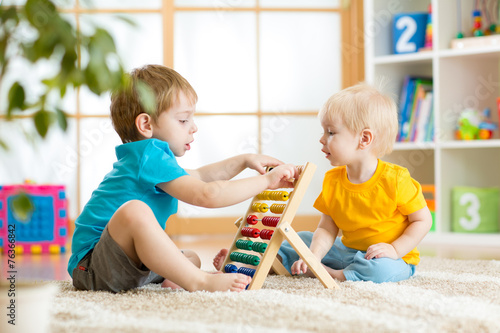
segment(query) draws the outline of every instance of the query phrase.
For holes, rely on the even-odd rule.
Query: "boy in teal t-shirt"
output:
[[[67,266],[75,287],[84,290],[106,290],[115,292],[135,288],[151,282],[163,282],[164,287],[183,288],[189,291],[201,290],[212,291],[243,291],[251,278],[242,274],[211,274],[200,270],[200,258],[192,251],[180,251],[164,231],[168,217],[176,212],[178,200],[202,207],[213,208],[232,205],[250,198],[266,189],[294,187],[288,180],[298,177],[297,168],[267,156],[249,154],[237,156],[193,170],[184,170],[177,163],[176,158],[184,155],[194,140],[193,135],[198,130],[193,120],[197,98],[196,92],[186,80],[172,69],[159,65],[148,65],[133,71],[130,75],[132,92],[140,80],[154,91],[156,98],[156,112],[148,114],[143,109],[136,93],[116,93],[112,95],[111,114],[113,124],[123,143],[116,147],[117,161],[93,194],[76,221],[72,244],[72,255]],[[248,167],[257,171],[262,175],[236,180],[229,180]],[[265,166],[275,167],[271,172],[265,173]]]

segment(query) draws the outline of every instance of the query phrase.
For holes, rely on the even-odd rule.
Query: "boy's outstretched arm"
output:
[[[220,180],[227,180],[231,179],[247,168],[253,169],[257,171],[261,174],[264,174],[267,166],[273,167],[284,164],[282,161],[269,156],[257,154],[242,154],[214,163],[192,170],[186,170],[190,175],[203,181],[208,182]]]
[[[380,243],[369,246],[366,253],[365,258],[369,260],[373,258],[377,258],[386,257],[394,259],[398,259],[403,257],[418,245],[429,231],[432,225],[432,217],[428,208],[429,207],[425,207],[413,213],[408,215],[409,224],[403,233],[403,234],[390,244],[386,243]]]
[[[321,261],[325,255],[326,255],[333,245],[338,234],[339,229],[333,220],[329,215],[323,214],[322,213],[320,221],[316,230],[313,235],[310,247],[311,252]],[[301,258],[292,264],[291,269],[291,274],[299,274],[307,272],[307,265]]]
[[[293,187],[292,179],[299,177],[297,168],[293,165],[288,164],[278,166],[271,171],[263,175],[236,180],[222,180],[207,182],[191,176],[183,176],[169,182],[157,184],[164,191],[177,199],[193,205],[209,208],[215,208],[224,207],[236,204],[248,199],[267,189],[272,189]]]

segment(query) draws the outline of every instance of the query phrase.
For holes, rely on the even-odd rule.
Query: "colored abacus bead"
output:
[[[235,244],[237,248],[247,250],[252,250],[253,241],[248,240],[238,239]]]
[[[257,223],[259,220],[257,216],[255,215],[249,215],[247,218],[247,223],[253,225],[257,224]]]
[[[280,218],[281,217],[268,216],[266,216],[262,218],[262,224],[266,226],[275,227],[276,227],[279,222]]]
[[[257,256],[251,255],[247,255],[247,257],[245,259],[246,263],[249,264],[256,266],[259,265],[260,261],[260,258]]]
[[[259,218],[255,215],[249,215],[247,218],[247,223],[253,225],[257,224],[258,221],[262,221],[262,223],[266,226],[276,227],[279,222],[280,218],[281,217],[271,216],[266,216],[261,219],[257,219]]]
[[[263,229],[260,233],[260,237],[261,239],[265,239],[270,240],[274,232],[273,230],[267,229]]]
[[[266,243],[260,242],[254,242],[252,245],[252,250],[256,252],[263,253],[264,253],[267,248],[268,245]]]
[[[269,191],[264,191],[257,195],[257,198],[261,200],[280,201],[287,201],[289,198],[289,193],[285,191],[271,191],[267,190]]]
[[[239,273],[244,274],[248,276],[253,277],[256,271],[255,269],[245,267],[241,267],[236,271]]]
[[[270,208],[271,212],[277,214],[282,214],[286,206],[285,204],[272,204]]]
[[[241,229],[241,233],[243,236],[256,238],[259,237],[260,233],[260,230],[256,228],[246,227],[245,227]]]
[[[234,261],[252,265],[256,266],[260,264],[260,259],[258,256],[252,255],[247,254],[239,252],[232,252],[230,255],[230,259]]]
[[[234,261],[241,262],[241,260],[243,253],[237,252],[232,252],[230,255],[230,259]]]
[[[252,209],[254,212],[258,212],[265,213],[269,210],[269,206],[265,203],[255,203],[253,204],[252,205]]]
[[[224,269],[226,273],[236,273],[238,270],[237,266],[236,266],[232,264],[227,264]]]

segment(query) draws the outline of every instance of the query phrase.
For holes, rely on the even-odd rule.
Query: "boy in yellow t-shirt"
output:
[[[325,174],[322,191],[313,206],[323,214],[315,232],[300,232],[300,236],[309,246],[314,255],[320,259],[331,276],[339,280],[384,282],[405,280],[412,276],[419,261],[419,253],[416,247],[430,229],[432,220],[421,190],[420,184],[412,179],[407,169],[378,159],[392,151],[398,128],[397,108],[393,100],[373,87],[363,82],[332,95],[319,112],[319,116],[324,132],[320,140],[323,152],[334,168]],[[293,274],[308,273],[307,266],[298,256],[288,242],[283,242],[279,254],[285,267]],[[337,238],[340,229],[343,237]]]

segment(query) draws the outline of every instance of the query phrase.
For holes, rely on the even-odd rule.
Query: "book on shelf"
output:
[[[433,127],[433,91],[432,78],[409,76],[405,76],[401,91],[398,116],[399,126],[399,131],[397,139],[398,142],[424,142],[433,141],[434,130]]]

